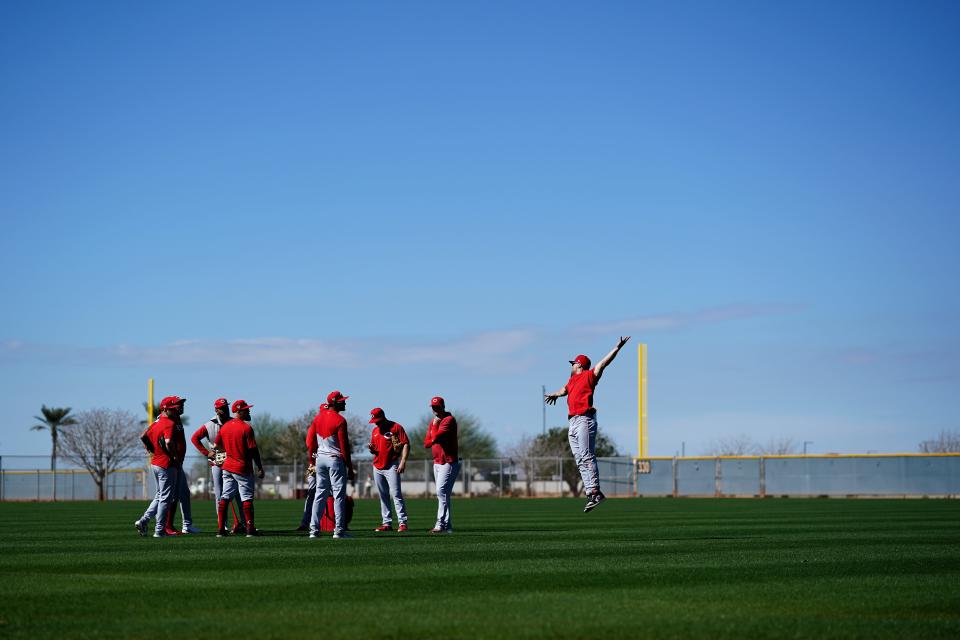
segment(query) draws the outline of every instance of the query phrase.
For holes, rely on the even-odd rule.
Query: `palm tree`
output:
[[[56,468],[57,451],[59,428],[76,424],[76,420],[72,417],[68,415],[71,411],[70,407],[63,408],[53,407],[49,408],[43,405],[41,411],[43,417],[33,416],[40,423],[31,427],[32,430],[49,430],[52,442],[51,465],[51,470],[53,473],[53,499],[56,500],[56,487],[57,483]]]

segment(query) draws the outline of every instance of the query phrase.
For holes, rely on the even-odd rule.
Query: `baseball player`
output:
[[[239,491],[246,525],[246,536],[251,537],[263,535],[254,527],[254,509],[253,505],[255,486],[255,480],[252,472],[251,461],[257,466],[257,478],[263,479],[264,473],[260,455],[253,430],[249,423],[251,406],[243,400],[236,400],[231,407],[235,417],[220,428],[214,442],[215,448],[225,451],[227,456],[222,466],[223,472],[223,486],[221,498],[218,502],[218,538],[228,535],[225,526],[227,506]]]
[[[375,478],[380,500],[382,524],[373,531],[378,532],[392,531],[391,506],[391,496],[396,511],[398,523],[398,532],[407,532],[407,516],[401,488],[401,475],[404,471],[409,451],[409,439],[402,425],[389,420],[385,416],[383,409],[378,407],[371,410],[369,423],[374,424],[368,449],[374,456],[373,465]]]
[[[559,397],[567,396],[569,425],[568,438],[573,456],[578,466],[588,500],[584,508],[585,513],[590,511],[606,499],[599,486],[599,478],[595,450],[595,445],[598,426],[593,400],[594,391],[604,370],[614,359],[620,350],[631,337],[620,337],[616,346],[591,370],[591,360],[586,355],[577,355],[570,363],[572,368],[569,380],[559,391],[545,395],[545,403],[553,405]]]
[[[340,414],[345,408],[348,397],[337,391],[332,391],[327,398],[328,410],[320,412],[313,421],[317,442],[316,465],[316,492],[314,500],[314,511],[310,525],[310,538],[319,538],[319,523],[327,508],[327,497],[332,493],[334,500],[335,528],[333,534],[334,539],[353,538],[346,530],[345,512],[346,492],[346,480],[355,481],[355,473],[351,459],[351,453],[346,421]]]
[[[151,467],[157,483],[157,491],[152,501],[142,516],[134,523],[136,529],[141,536],[147,536],[147,526],[151,518],[156,517],[155,531],[152,537],[159,538],[169,535],[166,528],[167,514],[175,493],[178,469],[173,462],[172,441],[174,429],[174,419],[178,417],[177,404],[180,399],[176,395],[162,399],[160,405],[161,416],[140,435],[145,448],[151,455]]]
[[[229,403],[226,398],[219,398],[214,402],[215,416],[202,425],[194,433],[191,438],[191,442],[198,451],[209,460],[214,497],[215,514],[222,495],[223,469],[214,463],[215,452],[213,443],[221,427],[230,420],[230,412]],[[232,533],[237,534],[245,531],[246,527],[242,517],[238,517],[238,512],[242,514],[242,503],[238,492],[231,506],[234,522]],[[204,445],[203,440],[206,440],[208,446]]]
[[[176,410],[176,416],[174,420],[174,431],[172,440],[173,446],[172,450],[174,463],[177,467],[177,480],[174,501],[174,509],[168,510],[166,529],[168,533],[176,533],[173,523],[177,504],[180,506],[182,521],[181,533],[186,534],[200,532],[192,526],[192,518],[191,497],[187,475],[183,468],[187,448],[185,434],[181,416],[184,410],[185,399],[179,398],[175,404]]]
[[[435,416],[430,422],[423,445],[431,450],[434,462],[434,472],[438,503],[438,510],[436,524],[429,532],[433,534],[452,533],[451,506],[452,490],[461,466],[458,454],[458,429],[456,420],[445,408],[445,400],[438,396],[431,398],[430,406]]]
[[[311,518],[314,510],[314,501],[316,493],[316,478],[315,463],[317,447],[317,442],[315,426],[316,421],[316,416],[308,428],[305,441],[308,455],[307,464],[307,492],[301,521],[297,531],[309,531]],[[325,403],[320,406],[317,417],[330,407]]]

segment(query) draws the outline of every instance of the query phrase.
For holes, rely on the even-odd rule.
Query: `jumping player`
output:
[[[216,415],[195,431],[191,438],[191,442],[199,452],[209,459],[214,497],[215,514],[217,511],[219,502],[222,496],[223,480],[223,472],[222,467],[216,465],[213,460],[215,453],[211,449],[221,427],[230,420],[230,412],[229,403],[226,398],[220,398],[215,401],[214,406]],[[231,503],[234,521],[232,533],[236,534],[245,531],[246,527],[242,517],[238,517],[238,512],[242,514],[242,503],[238,492],[235,498]],[[203,444],[203,440],[207,441],[209,448]]]
[[[381,505],[382,524],[373,531],[380,532],[392,531],[391,506],[391,496],[397,515],[399,532],[407,532],[407,516],[401,488],[401,475],[404,471],[409,450],[409,439],[402,425],[386,419],[383,409],[375,407],[371,412],[369,423],[374,424],[368,449],[374,456],[373,467]]]
[[[167,536],[166,525],[170,503],[174,500],[177,478],[177,466],[173,463],[172,444],[174,420],[177,416],[176,402],[180,398],[174,396],[164,398],[160,404],[161,416],[140,435],[145,449],[151,454],[151,467],[157,483],[157,491],[152,501],[142,516],[133,524],[141,536],[147,536],[147,526],[151,518],[156,517],[155,531],[153,537],[158,538]]]
[[[235,495],[239,491],[246,523],[246,537],[252,537],[262,535],[254,526],[254,501],[255,481],[252,471],[251,461],[257,466],[257,478],[263,479],[264,473],[260,455],[252,427],[249,425],[251,405],[242,400],[236,400],[231,407],[235,417],[221,427],[214,441],[215,447],[226,452],[227,457],[223,465],[223,491],[218,506],[218,538],[228,535],[225,526],[227,506]]]
[[[627,336],[620,338],[616,346],[591,370],[591,360],[586,355],[579,355],[571,362],[571,376],[565,386],[556,392],[544,396],[546,404],[554,405],[559,397],[567,395],[569,424],[568,439],[572,453],[577,464],[588,500],[584,508],[585,513],[590,511],[606,499],[599,486],[599,478],[595,450],[595,445],[598,426],[593,400],[594,391],[604,370],[614,359],[620,350],[631,337]]]
[[[316,492],[314,500],[314,511],[310,525],[310,538],[319,538],[319,524],[327,507],[327,497],[332,493],[334,501],[335,528],[333,534],[333,539],[352,538],[346,531],[345,513],[346,491],[346,480],[354,481],[355,471],[352,466],[350,446],[346,420],[339,414],[346,409],[347,396],[342,395],[339,391],[332,391],[327,398],[328,410],[319,412],[313,422],[317,440],[316,469]]]
[[[423,445],[431,450],[434,462],[434,472],[438,503],[437,524],[428,532],[433,534],[452,533],[451,504],[453,487],[460,470],[460,460],[458,454],[458,430],[457,423],[453,415],[446,411],[444,398],[437,396],[431,399],[430,406],[435,416],[430,422]]]
[[[316,474],[315,470],[307,475],[307,492],[301,521],[297,531],[309,531],[311,518],[314,510],[314,501],[316,493]],[[316,418],[330,407],[325,403],[320,405],[319,412],[308,428],[306,436],[305,443],[308,455],[307,462],[307,468],[315,466],[316,453],[317,449],[317,442],[315,426],[317,421]]]

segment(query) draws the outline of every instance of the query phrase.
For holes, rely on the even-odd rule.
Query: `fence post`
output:
[[[38,468],[36,471],[36,498],[39,503],[40,497],[40,471]]]
[[[75,483],[76,471],[74,470],[71,474],[71,501],[75,500]]]
[[[759,461],[759,475],[760,489],[759,493],[760,497],[766,497],[765,476],[765,460],[764,456],[760,456]]]
[[[562,481],[563,483],[562,472],[562,464],[563,460],[561,456],[558,456],[557,460],[558,462],[558,490],[560,497],[563,497],[563,488]]]
[[[721,488],[721,458],[718,456],[715,460],[715,497],[721,497],[722,493]]]
[[[674,498],[678,497],[678,461],[676,457],[672,458],[672,494]]]
[[[5,497],[4,490],[5,474],[3,471],[2,459],[2,455],[0,455],[0,501],[4,501]]]
[[[424,482],[425,484],[424,497],[427,498],[429,497],[429,488],[430,484],[429,479],[429,465],[430,459],[425,457],[424,462]]]
[[[499,478],[498,493],[498,497],[502,497],[503,493],[503,461],[502,457],[499,461]],[[2,470],[2,458],[0,458],[0,470]],[[0,495],[0,499],[2,499],[2,495]]]

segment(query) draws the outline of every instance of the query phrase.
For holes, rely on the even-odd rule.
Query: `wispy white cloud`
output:
[[[166,364],[189,366],[307,366],[323,368],[360,368],[406,364],[444,364],[482,371],[495,370],[503,366],[522,366],[532,361],[530,346],[548,336],[544,330],[535,328],[513,328],[469,334],[454,339],[413,341],[404,338],[388,339],[331,339],[271,337],[229,340],[182,340],[160,345],[139,345],[123,344],[100,347],[86,347],[47,345],[14,341],[0,342],[0,362],[42,362],[131,366]],[[582,325],[560,333],[591,334],[613,334],[694,328],[698,326],[790,312],[799,308],[791,305],[730,305],[689,312],[658,314],[610,322]]]
[[[89,364],[140,365],[168,364],[190,366],[306,366],[326,368],[356,368],[401,364],[448,364],[470,368],[488,368],[506,364],[535,339],[536,333],[531,330],[517,329],[480,333],[442,342],[426,342],[406,344],[399,340],[333,340],[277,338],[240,339],[227,341],[183,340],[162,345],[142,346],[125,344],[96,348],[42,345],[11,341],[0,343],[0,361],[45,361]]]
[[[732,304],[723,306],[708,308],[690,312],[680,312],[648,315],[611,322],[591,323],[578,326],[576,330],[583,333],[596,334],[600,333],[621,334],[683,329],[716,323],[797,312],[803,308],[799,305],[777,304]]]

